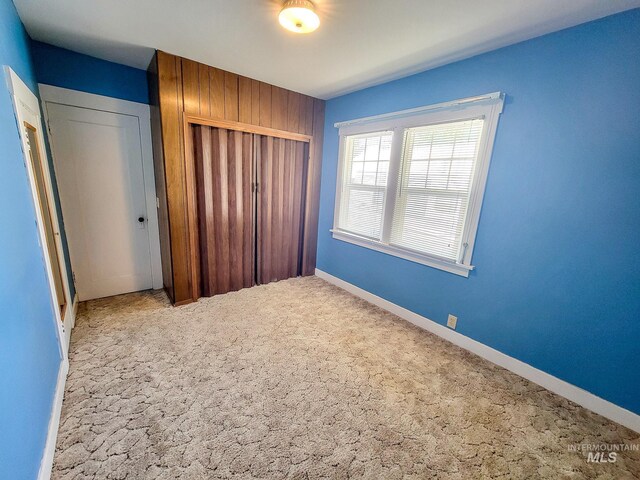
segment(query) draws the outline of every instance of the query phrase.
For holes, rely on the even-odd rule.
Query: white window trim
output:
[[[331,230],[333,238],[411,261],[436,268],[465,277],[475,268],[471,263],[480,214],[499,117],[503,110],[504,94],[499,91],[490,94],[422,107],[337,123],[333,126],[339,129],[340,138],[337,179],[334,213],[334,224]],[[389,240],[393,209],[389,207],[397,195],[402,143],[397,138],[406,128],[464,120],[483,117],[485,124],[480,142],[466,220],[461,243],[466,245],[458,262],[414,251],[388,244]],[[338,226],[342,188],[344,179],[344,153],[347,136],[377,132],[380,131],[393,131],[394,135],[382,227],[383,231],[380,242],[342,230]]]

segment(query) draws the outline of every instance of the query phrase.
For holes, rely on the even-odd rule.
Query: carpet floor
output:
[[[70,363],[53,471],[53,479],[81,479],[346,478],[396,479],[563,478],[631,479],[640,477],[640,451],[619,452],[615,463],[589,463],[585,452],[571,450],[577,444],[640,444],[639,435],[420,329],[317,278],[307,276],[205,299],[177,309],[170,306],[163,292],[137,293],[82,303],[71,343]]]

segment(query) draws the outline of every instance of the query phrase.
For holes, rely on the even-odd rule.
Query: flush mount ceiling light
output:
[[[318,27],[320,23],[320,19],[315,12],[315,8],[312,2],[308,0],[286,0],[279,15],[279,21],[282,26],[288,30],[298,33],[309,33],[315,31]]]

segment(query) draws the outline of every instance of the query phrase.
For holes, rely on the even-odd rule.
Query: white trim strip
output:
[[[475,268],[475,266],[465,265],[428,255],[423,255],[392,245],[383,244],[383,243],[336,229],[330,229],[333,238],[342,241],[366,248],[400,258],[424,265],[440,269],[444,271],[468,278],[469,272]]]
[[[65,358],[60,365],[54,399],[51,412],[46,443],[38,475],[38,480],[49,480],[51,476],[57,438],[67,375],[69,368],[68,360]]]
[[[150,112],[149,105],[141,103],[100,95],[39,83],[38,85],[41,98],[43,103],[48,102],[110,112],[113,113],[136,116],[149,122],[150,117]]]
[[[483,358],[541,386],[602,416],[640,433],[640,415],[634,413],[599,397],[587,391],[551,375],[459,333],[358,287],[323,271],[316,269],[315,273],[318,277],[403,319]]]
[[[67,355],[61,362],[59,369],[57,382],[48,430],[47,438],[38,476],[38,480],[49,480],[51,476],[56,446],[66,381],[69,369],[68,352],[71,330],[75,325],[79,303],[77,293],[74,298],[69,321],[70,326],[68,332],[65,330],[67,337],[66,342]]]
[[[489,103],[496,100],[500,100],[501,106],[505,95],[501,92],[494,92],[488,94],[460,99],[431,105],[371,116],[354,119],[335,123],[334,127],[339,128],[347,126],[364,124],[384,120],[415,115],[437,110],[454,108],[460,106],[469,106],[470,104]]]
[[[77,315],[79,304],[79,299],[77,293],[75,294],[74,300],[72,312],[73,312],[71,326],[72,329],[75,325],[75,321],[77,317]]]

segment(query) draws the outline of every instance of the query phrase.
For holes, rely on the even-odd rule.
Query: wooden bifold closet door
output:
[[[204,126],[193,126],[194,156],[196,171],[197,195],[200,253],[200,287],[203,297],[237,290],[255,285],[254,248],[255,231],[254,224],[255,210],[252,186],[254,171],[253,134]]]
[[[308,147],[306,143],[292,140],[264,136],[260,136],[257,149],[258,181],[257,266],[257,282],[263,284],[301,275],[304,205],[307,170]]]
[[[198,209],[200,289],[204,297],[301,275],[308,155],[308,143],[207,126],[193,125],[193,143]]]

